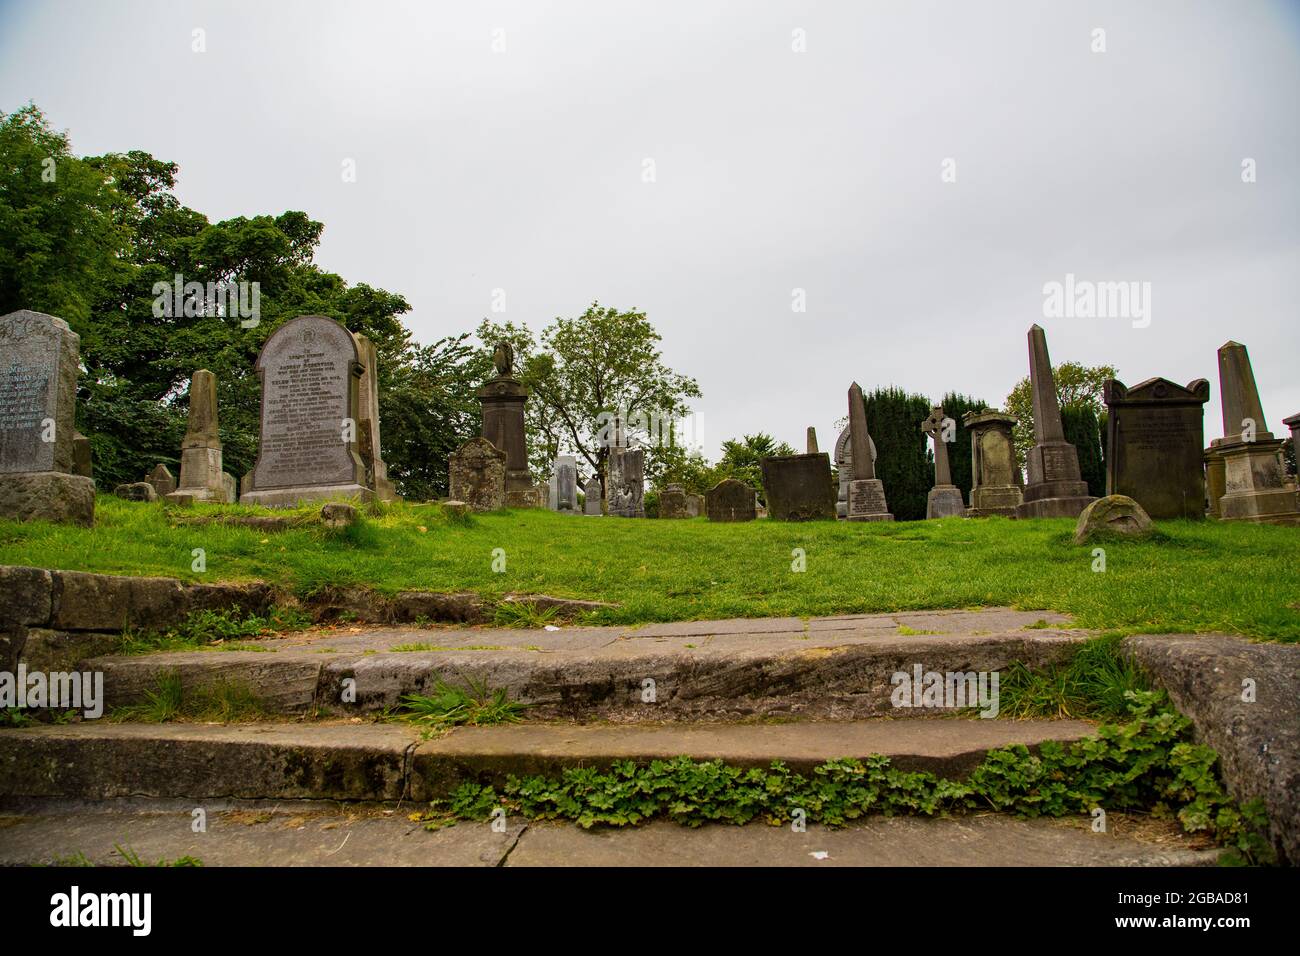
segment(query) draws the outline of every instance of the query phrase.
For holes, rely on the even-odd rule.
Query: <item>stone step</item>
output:
[[[980,763],[989,749],[1020,743],[1033,747],[1047,740],[1074,741],[1092,733],[1092,724],[1081,721],[933,720],[907,719],[836,722],[807,721],[781,724],[610,724],[528,723],[487,727],[461,727],[426,741],[410,725],[385,723],[119,724],[92,722],[0,730],[0,798],[75,798],[98,800],[132,797],[208,799],[324,799],[358,801],[427,800],[466,781],[495,782],[510,774],[558,775],[565,767],[601,767],[623,758],[641,761],[685,755],[700,760],[719,759],[738,766],[765,766],[776,759],[804,772],[830,759],[885,754],[904,770],[928,770],[947,777],[961,777]]]
[[[504,830],[472,821],[430,831],[408,820],[404,809],[365,804],[206,802],[206,830],[194,832],[193,803],[177,801],[121,801],[108,804],[45,806],[0,812],[0,866],[43,865],[88,861],[109,867],[126,864],[119,847],[151,863],[191,857],[208,866],[821,866],[1213,866],[1220,851],[1146,815],[1108,814],[1107,832],[1093,832],[1085,819],[1023,820],[997,814],[974,814],[957,818],[873,817],[834,831],[810,823],[804,832],[764,825],[684,827],[660,821],[634,828],[584,830],[574,825],[506,819]]]
[[[241,683],[261,700],[268,714],[353,715],[397,707],[405,693],[429,694],[438,681],[503,688],[539,719],[694,720],[792,716],[835,720],[898,714],[891,702],[895,672],[1001,672],[1017,661],[1035,669],[1068,658],[1092,632],[1068,628],[1068,618],[1048,612],[984,609],[802,619],[794,618],[686,622],[635,627],[566,628],[553,630],[413,628],[310,631],[284,638],[247,642],[258,650],[203,651],[94,658],[86,666],[103,671],[109,707],[142,700],[165,672],[176,671],[186,691],[217,682]]]

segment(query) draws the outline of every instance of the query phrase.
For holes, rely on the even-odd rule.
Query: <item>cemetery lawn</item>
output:
[[[331,586],[366,586],[389,593],[401,590],[472,591],[491,597],[518,592],[607,601],[620,607],[591,614],[585,623],[616,624],[738,617],[809,616],[1000,605],[1070,613],[1079,626],[1126,632],[1223,632],[1300,643],[1300,528],[1184,521],[1160,522],[1152,539],[1075,546],[1072,520],[951,519],[909,523],[711,523],[705,520],[635,520],[571,516],[540,510],[519,510],[452,519],[436,504],[382,506],[353,528],[330,532],[313,519],[319,507],[286,513],[302,516],[303,526],[275,532],[197,521],[226,513],[250,514],[254,509],[202,505],[180,510],[100,496],[94,528],[0,520],[0,564],[169,577],[196,582],[263,580],[302,597]],[[194,550],[202,548],[207,571],[193,572]],[[1096,546],[1105,548],[1105,572],[1094,571]],[[495,548],[504,550],[505,572],[493,572]],[[802,549],[807,570],[793,571],[797,548]]]

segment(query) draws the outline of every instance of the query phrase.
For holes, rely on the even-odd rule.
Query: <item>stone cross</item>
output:
[[[874,479],[874,464],[870,449],[870,439],[866,420],[863,394],[859,385],[855,381],[848,391],[850,440],[850,451],[854,480]]]
[[[935,485],[948,485],[952,484],[947,442],[944,438],[945,422],[948,421],[941,406],[934,406],[931,411],[930,416],[924,420],[921,427],[923,432],[933,440],[934,444],[935,472]]]

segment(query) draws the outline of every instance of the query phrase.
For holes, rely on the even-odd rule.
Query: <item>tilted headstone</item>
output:
[[[756,520],[756,494],[751,486],[736,479],[727,478],[721,481],[705,494],[705,513],[708,520],[718,522],[739,522]]]
[[[823,452],[815,455],[773,456],[763,458],[760,463],[765,497],[769,517],[774,520],[799,521],[835,518],[835,503],[829,456]]]
[[[611,447],[607,463],[606,491],[609,515],[625,517],[644,517],[644,449]]]
[[[377,350],[368,337],[354,332],[362,373],[358,388],[358,439],[359,453],[366,470],[367,486],[373,489],[377,497],[387,501],[400,500],[392,483],[388,478],[387,464],[382,458],[380,429]]]
[[[965,513],[969,517],[985,517],[997,515],[1014,519],[1017,507],[1022,501],[1023,478],[1016,460],[1013,430],[1018,421],[1015,417],[990,409],[984,409],[980,412],[970,411],[963,414],[963,421],[971,437],[972,483],[970,506]]]
[[[474,512],[485,512],[498,510],[505,507],[506,454],[481,436],[466,441],[449,459],[449,487],[451,499],[463,502]]]
[[[1209,382],[1197,378],[1184,387],[1162,378],[1152,378],[1130,388],[1112,378],[1103,384],[1103,398],[1107,408],[1106,495],[1126,496],[1136,501],[1151,518],[1204,518],[1206,492],[1203,459],[1204,431],[1203,427],[1204,407],[1209,398]]]
[[[687,496],[683,487],[679,484],[670,484],[661,491],[659,498],[659,517],[666,519],[682,519],[690,517],[687,508]]]
[[[591,516],[600,516],[602,512],[602,487],[598,477],[593,476],[584,486],[584,495],[583,514]]]
[[[941,406],[935,406],[928,417],[921,423],[921,430],[933,441],[935,468],[935,482],[927,497],[927,519],[963,516],[966,510],[960,489],[952,483],[948,446],[955,436],[955,422],[946,416]]]
[[[546,491],[539,492],[532,480],[528,465],[525,424],[525,407],[529,391],[513,375],[514,354],[509,342],[499,342],[494,349],[494,367],[497,374],[478,391],[482,417],[481,435],[505,453],[507,457],[506,494],[508,507],[547,507]]]
[[[875,476],[875,452],[867,427],[865,406],[860,386],[855,381],[848,391],[849,417],[849,439],[851,476],[848,484],[846,519],[852,521],[893,521],[893,515],[889,513],[882,481]]]
[[[255,367],[262,382],[260,445],[258,459],[246,477],[241,502],[272,507],[292,507],[298,502],[343,497],[373,500],[376,493],[366,485],[367,475],[358,450],[359,383],[363,373],[355,338],[338,322],[323,316],[304,315],[287,322],[267,339]]]
[[[1044,330],[1036,324],[1031,327],[1028,335],[1035,442],[1027,457],[1028,480],[1023,492],[1023,499],[1016,512],[1018,518],[1053,517],[1076,518],[1094,498],[1089,495],[1087,485],[1081,478],[1077,452],[1074,446],[1065,440],[1062,420]]]
[[[838,476],[838,485],[836,510],[838,518],[847,518],[848,510],[848,497],[849,484],[852,479],[852,454],[850,445],[851,431],[847,424],[838,436],[835,444],[834,461]],[[874,440],[868,435],[868,440],[873,466],[878,457]]]
[[[556,495],[555,510],[567,513],[577,513],[577,464],[576,457],[568,455],[563,455],[556,458],[554,475]]]
[[[177,487],[176,479],[164,463],[159,463],[150,471],[145,480],[152,485],[155,491],[160,497],[164,497],[174,492]]]
[[[74,442],[75,396],[79,365],[79,338],[61,318],[23,309],[0,318],[0,515],[16,521],[41,520],[92,525],[94,518],[94,480],[78,473]]]
[[[1245,345],[1230,341],[1218,350],[1218,357],[1224,436],[1217,447],[1224,466],[1225,491],[1219,501],[1220,519],[1283,524],[1300,524],[1300,492],[1286,486],[1279,452],[1283,443],[1268,431],[1249,357]]]
[[[187,430],[182,443],[179,481],[169,495],[183,494],[195,501],[229,503],[235,501],[223,471],[223,445],[219,438],[217,384],[214,374],[207,370],[197,370],[191,379]]]

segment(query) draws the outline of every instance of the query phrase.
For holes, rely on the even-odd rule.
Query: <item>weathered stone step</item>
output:
[[[1092,832],[1086,820],[1021,820],[998,813],[953,818],[873,817],[834,831],[810,823],[804,833],[766,825],[685,827],[661,821],[635,828],[583,830],[573,825],[507,819],[503,831],[475,821],[429,831],[410,822],[403,811],[378,805],[207,801],[205,831],[194,831],[192,801],[134,801],[93,805],[43,806],[0,815],[0,866],[57,864],[82,859],[106,866],[125,865],[119,846],[149,862],[192,857],[209,866],[804,866],[1213,866],[1220,851],[1143,815],[1109,814],[1106,833]]]
[[[366,801],[427,800],[468,780],[499,781],[509,774],[558,774],[568,766],[605,766],[622,758],[641,761],[685,755],[699,760],[718,759],[740,766],[765,766],[776,759],[804,772],[830,759],[884,754],[905,770],[926,770],[954,778],[975,768],[989,749],[1019,743],[1034,746],[1046,740],[1071,741],[1091,734],[1093,726],[1083,721],[876,720],[872,721],[757,724],[582,725],[549,723],[457,728],[440,737],[423,741],[412,727],[397,724],[301,723],[229,725],[77,723],[0,731],[0,798],[150,798],[325,799]]]
[[[891,703],[895,672],[999,673],[1018,661],[1033,669],[1068,658],[1092,632],[1063,628],[1066,618],[1048,613],[992,609],[850,616],[804,620],[795,618],[673,623],[641,627],[568,628],[556,631],[505,629],[383,629],[316,631],[281,639],[255,642],[259,650],[209,651],[95,658],[87,666],[104,672],[107,701],[112,706],[141,701],[167,671],[177,672],[187,690],[222,681],[246,685],[271,714],[350,715],[396,707],[405,693],[429,694],[438,681],[502,688],[528,706],[529,717],[634,721],[736,719],[755,716],[794,716],[845,720],[900,713]],[[911,711],[906,716],[935,716],[951,710]]]

